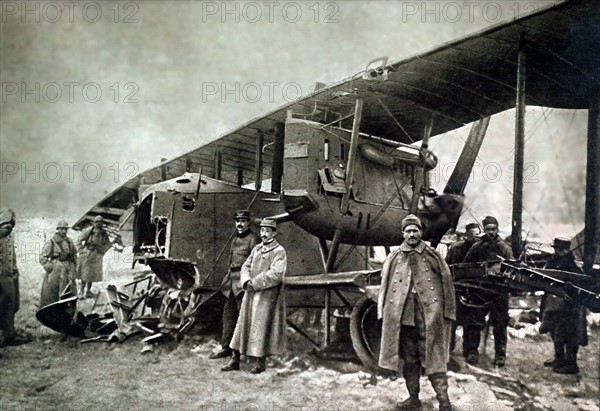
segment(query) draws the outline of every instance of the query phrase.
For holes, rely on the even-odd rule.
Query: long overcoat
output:
[[[55,302],[59,300],[61,294],[71,281],[71,292],[75,294],[77,292],[75,280],[76,276],[76,249],[72,241],[67,237],[62,237],[58,234],[54,234],[52,238],[45,244],[40,255],[39,262],[44,268],[45,272],[41,290],[40,303],[40,308]]]
[[[285,298],[283,282],[286,270],[287,262],[286,252],[283,247],[274,240],[268,244],[259,244],[254,248],[242,267],[241,274],[241,284],[245,286],[248,281],[252,281],[252,289],[246,289],[242,302],[240,312],[230,347],[244,355],[256,357],[263,357],[269,355],[277,355],[283,353],[285,346],[286,316],[285,311]]]
[[[552,337],[555,342],[559,342],[584,346],[588,346],[587,323],[587,309],[573,301],[568,301],[555,295],[545,293],[542,299],[541,309],[542,319],[540,327],[540,334],[552,332]],[[576,265],[574,255],[570,252],[562,256],[556,256],[549,260],[545,267],[549,269],[556,269],[575,273],[582,274],[581,269]]]
[[[387,257],[382,268],[381,287],[378,298],[378,317],[383,320],[382,336],[379,360],[379,367],[396,371],[400,370],[400,361],[399,350],[401,338],[401,320],[412,279],[422,304],[426,330],[425,357],[422,363],[428,375],[447,371],[447,363],[449,359],[449,346],[453,321],[456,319],[454,288],[450,271],[444,260],[422,240],[414,249],[405,243]],[[409,253],[417,253],[416,264],[411,268],[409,261]],[[417,274],[412,273],[416,270]]]
[[[78,278],[85,282],[100,282],[103,278],[103,259],[104,255],[112,246],[107,233],[104,229],[99,230],[93,226],[91,226],[82,231],[77,240],[77,245],[79,252],[77,271]]]

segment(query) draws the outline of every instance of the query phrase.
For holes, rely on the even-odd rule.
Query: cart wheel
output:
[[[355,305],[352,311],[350,325],[352,344],[357,355],[364,364],[369,368],[373,370],[378,370],[378,363],[381,337],[382,321],[377,319],[377,304],[366,296],[363,296]]]

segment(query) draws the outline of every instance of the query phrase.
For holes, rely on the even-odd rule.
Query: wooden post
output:
[[[362,115],[363,101],[362,99],[356,99],[355,110],[349,152],[346,169],[346,183],[347,191],[343,195],[340,208],[340,212],[344,215],[347,214],[349,207],[349,202],[352,189],[357,151],[359,136],[359,132]]]
[[[255,190],[260,191],[262,184],[263,155],[262,150],[264,143],[264,135],[262,131],[259,131],[256,142],[255,170]]]
[[[513,194],[512,225],[511,243],[513,254],[517,259],[520,256],[522,244],[521,232],[522,230],[522,208],[523,186],[524,151],[525,133],[525,92],[526,84],[525,79],[526,73],[524,43],[524,33],[522,33],[520,41],[517,59],[517,82],[515,128],[515,146],[514,169]]]
[[[281,193],[282,189],[282,180],[284,161],[283,163],[284,147],[284,141],[285,127],[282,123],[278,123],[275,127],[274,133],[275,137],[273,148],[273,152],[271,176],[271,192],[277,193]]]
[[[414,179],[413,192],[411,201],[410,212],[412,214],[416,214],[418,209],[419,196],[425,181],[425,161],[428,151],[428,144],[433,125],[433,116],[431,116],[429,122],[425,125],[422,142],[419,152],[420,159],[414,170]]]
[[[222,161],[222,157],[221,152],[218,150],[214,152],[214,178],[218,180],[221,180]]]
[[[600,157],[600,90],[596,90],[590,99],[588,114],[587,158],[586,177],[585,225],[584,232],[584,272],[589,275],[593,274],[592,268],[600,248]]]

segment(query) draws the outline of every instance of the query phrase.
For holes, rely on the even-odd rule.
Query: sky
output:
[[[332,83],[362,71],[370,60],[387,55],[393,62],[547,5],[550,1],[435,1],[335,2],[322,1],[229,2],[195,1],[41,2],[3,1],[0,28],[0,73],[2,88],[0,107],[0,206],[13,208],[20,215],[82,215],[96,202],[138,172],[156,165],[163,158],[172,158],[202,144],[247,121],[311,91],[316,82]],[[551,223],[567,225],[569,235],[582,226],[585,144],[587,113],[529,107],[527,117],[525,208],[525,227],[552,235],[541,227]],[[464,220],[494,214],[507,221],[510,217],[511,169],[513,147],[514,111],[494,116],[470,185],[466,190],[468,210]],[[433,185],[442,188],[469,128],[464,128],[434,139],[430,146],[440,159],[440,167],[434,171]]]

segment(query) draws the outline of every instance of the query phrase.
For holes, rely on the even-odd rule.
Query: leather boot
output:
[[[481,329],[476,326],[468,325],[470,326],[463,326],[463,356],[468,357],[469,353],[473,352],[473,351],[477,352],[480,343],[481,333]]]
[[[494,364],[500,367],[504,366],[506,357],[507,335],[507,326],[494,326],[494,335],[495,353],[495,357]]]
[[[439,402],[439,411],[451,411],[452,409],[448,394],[448,386],[447,377],[446,373],[434,373],[436,374],[429,375],[429,379],[436,394],[436,396]]]
[[[224,358],[228,357],[232,355],[232,350],[228,347],[224,347],[226,348],[223,348],[219,351],[215,353],[213,353],[208,357],[211,359],[217,359]]]
[[[577,358],[576,360],[578,349],[578,345],[566,345],[566,353],[565,360],[564,364],[554,367],[553,371],[560,374],[579,374],[579,369],[577,363]]]
[[[227,372],[228,371],[240,370],[240,352],[236,350],[232,350],[232,356],[228,364],[227,364],[221,368],[221,371]]]
[[[554,358],[548,360],[543,363],[545,367],[559,367],[565,364],[565,352],[563,343],[554,341]]]
[[[257,374],[264,372],[266,368],[266,358],[264,357],[254,357],[254,361],[255,363],[254,367],[250,370],[250,373]]]
[[[420,410],[422,405],[419,399],[420,387],[420,382],[421,366],[419,362],[411,364],[404,364],[403,369],[403,374],[409,394],[409,398],[397,404],[396,410]]]

